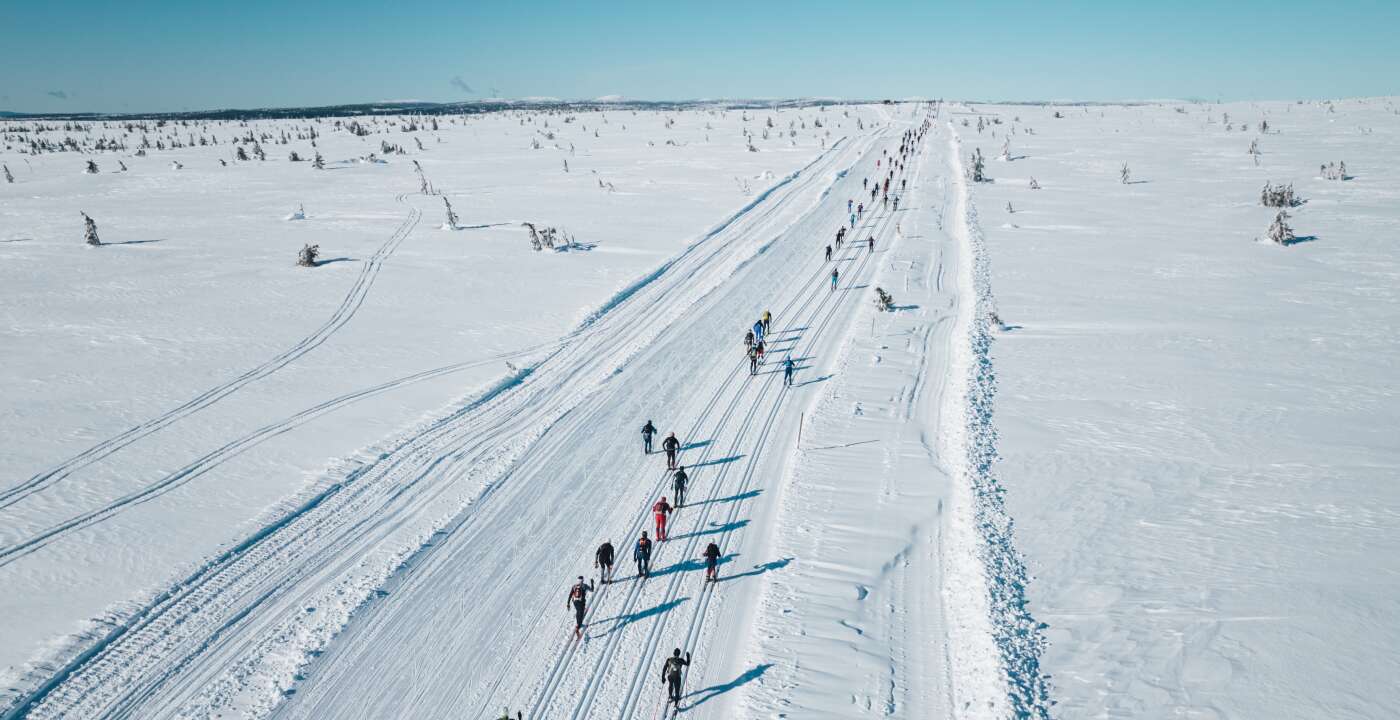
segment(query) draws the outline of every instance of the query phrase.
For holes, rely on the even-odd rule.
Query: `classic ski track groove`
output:
[[[13,487],[0,491],[0,509],[4,509],[68,477],[72,472],[105,458],[127,446],[207,407],[247,385],[268,376],[319,346],[352,319],[364,302],[383,264],[416,227],[422,216],[422,211],[410,205],[408,215],[389,238],[363,266],[359,275],[339,306],[323,324],[289,348],[263,363],[224,383],[207,390],[177,407],[104,440]],[[41,533],[29,542],[16,543],[0,552],[0,559],[5,559],[47,535]],[[401,193],[396,196],[396,202],[406,203],[407,194]]]
[[[794,304],[813,295],[821,298],[803,326],[810,328],[812,321],[825,310],[821,323],[811,333],[803,332],[798,335],[811,348],[836,313],[841,300],[850,292],[850,283],[858,281],[853,279],[836,293],[825,290],[825,283],[814,283],[809,279],[777,315],[783,318]],[[587,716],[597,695],[598,682],[608,668],[621,634],[611,631],[607,634],[608,644],[596,661],[570,717],[575,719]],[[747,492],[759,453],[785,396],[779,395],[761,429],[758,444],[752,454],[738,489],[722,487],[720,483],[728,473],[729,465],[722,468],[714,484],[709,501],[729,494],[738,495]],[[641,659],[636,668],[632,682],[627,689],[620,717],[628,717],[636,708],[638,690],[660,638],[660,629],[669,613],[663,613],[653,624]],[[562,667],[569,663],[579,643],[571,642],[557,658],[554,667],[547,677],[544,694],[531,704],[530,717],[541,717],[540,709],[548,709],[553,695],[557,690]],[[737,452],[772,383],[776,382],[775,373],[769,371],[727,455]],[[628,615],[634,609],[643,584],[635,581],[616,616]],[[863,273],[871,254],[858,250],[859,242],[853,240],[849,246],[859,259],[859,266],[847,274],[858,278]],[[864,228],[874,228],[873,234],[885,235],[894,214],[887,212],[879,219],[873,218]],[[662,604],[675,601],[682,582],[682,573],[675,573]],[[634,536],[649,517],[644,507],[626,538]],[[692,534],[682,563],[691,559],[701,535]],[[702,516],[694,527],[703,527],[713,509],[713,503],[707,502],[703,504]],[[745,394],[739,392],[718,424],[724,427],[736,404]],[[689,636],[693,635],[697,617],[703,622],[703,614],[692,615],[692,629],[688,631],[686,647],[691,647]],[[603,597],[601,593],[590,607],[588,620],[596,609],[602,606]],[[823,276],[828,264],[823,260],[817,267],[812,278]],[[701,601],[708,608],[709,585],[701,588]],[[735,502],[731,508],[729,523],[736,517],[742,504]],[[725,531],[721,538],[727,538],[733,531]],[[797,353],[795,344],[788,354]],[[719,392],[729,385],[727,380]]]
[[[569,362],[608,340],[639,342],[650,321],[643,311],[662,305],[686,289],[676,277],[689,277],[696,269],[729,259],[727,239],[701,258],[709,240],[731,227],[765,224],[792,197],[824,175],[815,169],[844,155],[838,143],[800,170],[790,175],[667,264],[668,271],[630,289],[584,327],[597,332],[575,332],[535,366],[488,391],[474,401],[396,442],[394,447],[229,550],[207,561],[181,582],[177,582],[14,704],[2,717],[121,717],[142,711],[141,702],[160,692],[189,692],[207,675],[217,675],[223,666],[192,673],[183,672],[203,655],[237,658],[271,643],[280,615],[256,612],[261,605],[284,601],[289,592],[304,598],[326,591],[331,582],[361,562],[359,551],[387,541],[401,516],[413,517],[447,492],[481,460],[489,477],[466,507],[476,506],[537,438],[570,409],[566,406],[536,434],[527,432],[540,406],[568,405],[575,381],[589,368],[621,366],[639,351],[623,342],[607,342],[613,353],[594,352],[595,362]],[[547,385],[536,376],[560,374],[567,378]],[[681,308],[702,300],[708,289],[691,299],[679,298]],[[573,401],[573,408],[597,387],[585,382],[591,390]],[[767,204],[766,199],[781,189],[784,197]],[[530,408],[521,413],[515,406],[522,403]],[[434,474],[437,482],[420,483]],[[750,232],[735,230],[738,239]]]

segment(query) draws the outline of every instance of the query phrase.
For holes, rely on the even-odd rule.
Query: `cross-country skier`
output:
[[[830,244],[825,247],[825,261],[830,262],[832,258],[832,248]]]
[[[744,341],[746,349],[751,348],[754,344],[755,337],[753,332],[750,330],[746,332],[745,339]]]
[[[761,321],[763,327],[763,331],[765,336],[769,335],[771,331],[771,314],[769,311],[765,310],[762,316]]]
[[[790,356],[784,360],[783,368],[784,370],[784,379],[785,385],[791,387],[793,379],[795,368],[793,361]]]
[[[716,543],[710,541],[703,553],[706,564],[706,581],[717,581],[717,566],[721,553]]]
[[[855,225],[856,221],[856,215],[851,213],[850,218],[850,227],[853,229]]]
[[[762,342],[764,335],[764,328],[761,319],[754,323],[752,329],[756,342]]]
[[[664,496],[653,505],[654,521],[655,521],[657,541],[663,542],[668,539],[666,527],[667,517],[672,511],[672,507]]]
[[[837,288],[837,284],[839,279],[839,269],[833,269],[831,276],[831,290],[833,291]]]
[[[636,543],[634,550],[634,560],[637,565],[639,578],[644,578],[649,576],[649,572],[652,543],[648,537],[646,531],[642,531],[641,536]]]
[[[763,359],[766,352],[766,345],[763,341],[759,341],[755,348],[758,360],[761,363]]]
[[[676,438],[673,431],[663,442],[663,448],[667,457],[667,466],[668,470],[674,470],[676,467],[676,456],[680,446],[679,442]]]
[[[658,431],[649,419],[641,430],[644,443],[644,454],[652,454],[652,445],[653,435]]]
[[[691,664],[691,654],[687,651],[682,659],[681,650],[678,648],[673,651],[673,655],[664,662],[662,677],[663,684],[668,686],[668,703],[676,705],[677,711],[681,697],[682,669]]]
[[[873,253],[875,242],[873,235],[871,235],[868,240],[869,251]]]
[[[748,354],[750,365],[750,374],[756,376],[758,364],[758,353],[757,346],[749,347]]]
[[[850,212],[852,208],[853,204],[853,200],[852,199],[848,199],[848,212]]]
[[[578,576],[578,582],[570,589],[568,603],[574,608],[576,621],[575,636],[579,638],[584,622],[584,617],[586,613],[586,599],[587,593],[592,592],[595,586],[590,582],[585,582],[584,576]]]
[[[614,548],[610,541],[606,541],[595,551],[595,567],[600,568],[600,582],[606,584],[610,583],[613,576],[614,552]]]
[[[684,467],[679,467],[673,477],[673,491],[676,498],[675,510],[683,507],[685,503],[685,498],[688,482],[688,476],[685,471]]]

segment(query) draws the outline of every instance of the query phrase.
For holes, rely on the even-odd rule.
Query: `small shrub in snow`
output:
[[[1009,200],[1006,206],[1006,209],[1009,214],[1014,214],[1015,211],[1012,203]]]
[[[1283,210],[1279,210],[1274,220],[1268,229],[1266,234],[1269,240],[1280,245],[1287,245],[1295,240],[1295,235],[1293,230],[1285,221],[1291,217]]]
[[[1260,165],[1260,158],[1261,152],[1258,146],[1258,139],[1252,140],[1247,153],[1252,156],[1256,166]]]
[[[305,220],[304,205],[299,204],[298,209],[285,218],[289,221]]]
[[[84,172],[87,174],[97,174],[99,171],[98,166],[95,161],[89,160],[86,164]]]
[[[296,151],[291,151],[288,158],[290,162],[300,162],[303,160],[300,156]]]
[[[1122,184],[1128,184],[1130,181],[1130,170],[1127,164],[1125,162],[1120,169],[1120,179]]]
[[[1033,176],[1030,178],[1029,185],[1030,189],[1037,190],[1041,188],[1037,180]]]
[[[248,161],[249,159],[247,154],[244,148],[240,146],[236,149],[235,156],[236,161]]]
[[[298,253],[297,265],[304,267],[312,267],[316,266],[319,253],[319,246],[307,244]]]
[[[97,225],[93,219],[85,213],[80,213],[84,219],[85,229],[84,231],[85,243],[90,246],[98,246],[102,244],[98,235]]]
[[[891,295],[882,288],[878,287],[874,289],[876,296],[875,300],[878,310],[882,312],[891,310],[893,303],[893,299]]]
[[[3,173],[7,183],[14,183],[14,178],[12,174],[7,165],[3,166]]]
[[[1320,174],[1324,179],[1342,181],[1352,179],[1347,173],[1345,162],[1334,163],[1330,162],[1320,166]]]
[[[1303,204],[1303,200],[1295,194],[1292,184],[1275,186],[1267,182],[1261,193],[1261,204],[1267,207],[1284,208],[1298,207]]]
[[[459,219],[447,198],[443,197],[445,205],[446,218],[445,229],[456,230],[459,226]]]
[[[562,247],[573,247],[576,243],[574,239],[561,229],[553,227],[537,227],[534,223],[525,222],[521,224],[529,230],[532,248],[538,252],[546,248],[551,249]]]
[[[319,170],[324,169],[325,165],[324,159],[318,151],[315,156],[314,160],[312,164],[313,168]]]

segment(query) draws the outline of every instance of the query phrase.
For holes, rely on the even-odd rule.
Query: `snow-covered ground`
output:
[[[1061,717],[1376,718],[1395,716],[1400,628],[1400,395],[1395,366],[1400,354],[1400,102],[1383,98],[1334,102],[1118,107],[977,106],[952,112],[967,152],[980,145],[991,181],[972,191],[991,266],[991,286],[1005,330],[994,344],[1001,477],[1018,541],[1034,577],[1028,590],[1033,617],[1048,625],[1044,664]],[[1307,203],[1289,212],[1301,242],[1287,247],[1257,243],[1275,214],[1258,201],[1264,183],[1292,183]],[[1345,161],[1350,181],[1322,180],[1319,164]],[[994,160],[1011,129],[1010,162]],[[1002,120],[978,133],[978,117]],[[1247,150],[1258,139],[1258,165]],[[1132,184],[1120,182],[1124,162]]]
[[[868,209],[830,264],[821,255],[867,180],[885,176],[902,137],[931,119],[931,106],[498,112],[467,117],[353,119],[371,132],[360,138],[334,119],[49,128],[44,137],[126,138],[126,152],[22,154],[35,122],[0,122],[13,182],[0,191],[0,539],[0,717],[496,717],[504,706],[532,718],[658,717],[660,660],[675,646],[694,653],[682,714],[714,718],[1389,717],[1400,628],[1397,360],[1400,118],[1391,99],[1322,104],[943,107],[901,173],[900,206]],[[648,417],[680,438],[693,486],[644,582],[633,578],[629,547],[670,485],[659,457],[640,454],[637,430]],[[584,641],[573,642],[565,592],[604,539],[619,547],[621,580],[593,596]],[[1265,181],[1292,183],[1307,203],[1291,211],[1301,241],[1286,248],[1258,242],[1274,215],[1257,197]],[[775,314],[770,361],[750,378],[741,333],[765,309]],[[580,243],[564,251],[533,252],[523,222],[563,228]],[[233,162],[233,136],[263,136],[267,161]],[[705,585],[698,553],[711,540],[722,547],[721,582]],[[196,144],[133,156],[141,135]],[[83,248],[80,210],[94,217],[106,247]],[[966,179],[972,149],[981,148],[992,183]],[[1351,180],[1322,180],[1317,165],[1345,160]],[[320,267],[292,264],[305,243],[321,245]],[[797,361],[796,385],[785,388],[777,361]],[[894,295],[892,312],[876,312],[874,287]],[[421,194],[413,160],[442,196]],[[443,228],[446,196],[463,227]],[[324,171],[285,157],[324,155]]]

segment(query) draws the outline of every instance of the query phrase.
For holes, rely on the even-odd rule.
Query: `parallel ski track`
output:
[[[507,441],[519,437],[537,437],[528,431],[541,420],[532,410],[567,392],[570,378],[581,374],[589,356],[604,355],[591,364],[627,361],[599,350],[599,346],[627,346],[618,339],[642,337],[652,323],[645,310],[662,305],[685,287],[679,279],[655,288],[634,288],[611,309],[618,311],[648,300],[633,312],[610,312],[593,325],[607,328],[606,337],[590,343],[600,333],[581,333],[547,355],[536,367],[398,443],[395,447],[236,546],[210,560],[184,580],[172,586],[11,707],[3,718],[62,716],[74,711],[85,717],[122,717],[141,712],[141,702],[172,682],[179,693],[195,682],[180,674],[201,655],[233,656],[270,641],[248,628],[266,629],[278,620],[255,611],[262,605],[286,601],[289,592],[304,600],[362,560],[355,550],[389,535],[403,516],[424,511],[475,463],[515,462],[520,451]],[[709,251],[701,240],[667,266],[692,265],[674,275],[687,277],[723,255],[727,242]],[[708,238],[741,220],[758,226],[785,205],[777,201],[767,205],[756,201],[709,234]],[[836,146],[765,193],[765,197],[786,185],[793,194],[822,176],[813,171],[795,185],[794,180],[837,155]],[[552,384],[531,383],[531,376],[546,369],[565,378]],[[199,613],[223,618],[216,627],[198,621]],[[473,504],[491,493],[490,482]]]
[[[713,585],[708,585],[703,587],[692,612],[682,647],[689,648],[695,646],[709,608],[710,600],[713,595]],[[756,443],[757,448],[763,447],[782,403],[774,403],[773,407],[765,421]],[[747,492],[758,464],[758,451],[754,452],[746,466],[738,493]],[[924,162],[923,146],[919,145],[917,152],[917,166],[910,168],[908,175],[915,180],[914,187],[918,188],[918,182],[921,176]],[[723,520],[722,526],[732,528],[740,510],[737,503],[730,508],[729,517]],[[727,541],[735,530],[727,528],[720,536],[719,545],[723,548],[729,548]],[[893,217],[893,212],[887,214],[884,230],[888,230],[889,221]],[[823,321],[823,327],[834,316],[834,312]],[[658,618],[658,625],[665,623],[666,617]],[[815,338],[808,346],[808,351],[815,343]],[[641,667],[643,672],[647,663],[644,662]]]
[[[207,390],[177,407],[108,438],[13,487],[0,491],[0,510],[8,507],[63,480],[77,470],[99,461],[139,440],[200,411],[247,385],[270,375],[322,344],[353,318],[366,299],[384,263],[416,228],[422,216],[421,210],[410,205],[408,215],[391,235],[362,266],[360,273],[340,304],[328,319],[311,333],[274,357],[230,380]],[[16,553],[87,522],[84,514],[45,530],[28,539],[0,550],[0,559],[9,559]],[[405,204],[407,194],[398,194],[395,200]],[[108,512],[112,505],[95,512]],[[128,498],[144,495],[139,491]],[[114,504],[125,504],[126,498]]]
[[[799,341],[806,340],[806,348],[811,350],[836,315],[841,301],[850,293],[851,287],[862,275],[870,263],[871,253],[861,250],[858,242],[853,242],[850,249],[859,257],[857,267],[847,273],[852,279],[835,294],[818,285],[827,296],[812,313],[805,325],[812,330],[799,335]],[[772,403],[758,428],[752,451],[735,487],[722,487],[721,482],[731,466],[723,468],[710,499],[731,495],[742,495],[749,491],[766,442],[786,396],[786,391],[780,391],[778,398]],[[654,621],[618,715],[619,719],[632,717],[642,704],[641,696],[645,677],[651,668],[670,613],[663,613]],[[769,387],[778,381],[778,373],[770,373],[735,437],[729,455],[737,453],[764,404],[763,399]],[[701,585],[682,648],[692,647],[714,588],[710,583]],[[677,597],[684,582],[683,574],[678,573],[672,579],[664,602],[672,601]],[[697,558],[702,535],[695,533],[691,537],[683,558]],[[884,235],[894,214],[886,212],[881,220],[875,222],[874,234]],[[727,524],[730,528],[743,508],[741,503],[730,503]],[[695,524],[696,529],[705,527],[715,503],[706,503],[704,512]],[[734,532],[732,528],[721,533],[719,545],[732,554],[737,549],[725,543]],[[575,718],[587,717],[588,707],[581,707],[570,717]]]
[[[805,298],[809,304],[812,294],[821,298],[804,326],[810,328],[824,308],[826,312],[808,342],[809,349],[835,315],[840,299],[849,293],[852,280],[836,293],[829,292],[819,280],[828,268],[827,263],[821,262],[801,288],[777,315],[785,318],[793,306]],[[597,695],[599,681],[607,669],[621,634],[609,631],[607,645],[596,660],[582,694],[570,717],[575,719],[587,716]],[[546,678],[544,689],[531,705],[530,717],[539,717],[541,710],[548,708],[579,643],[570,643],[559,655]],[[622,711],[624,717],[628,715],[641,686],[641,680],[659,639],[659,628],[664,622],[664,616],[653,625],[642,661],[638,665]],[[736,453],[778,373],[770,371],[756,395],[728,455]],[[729,469],[726,465],[712,487],[710,502],[731,492],[740,495],[747,492],[759,452],[755,449],[738,489],[725,488],[721,482]],[[615,613],[623,617],[632,612],[644,583],[634,582],[623,602],[623,607]],[[858,267],[846,274],[858,276],[863,273],[870,253],[861,251],[857,243],[852,240],[851,249],[858,257]],[[736,393],[718,422],[717,427],[725,427],[745,392]],[[703,422],[733,378],[732,373],[710,400],[697,424]],[[775,402],[760,432],[759,448],[767,436],[781,403]],[[649,516],[642,507],[625,538],[637,535]],[[664,603],[674,600],[681,584],[683,573],[676,573],[672,579]],[[702,528],[714,506],[714,502],[692,503],[703,506],[696,526]],[[877,226],[876,234],[885,234],[893,213],[886,213],[884,218],[864,227]],[[683,558],[693,558],[700,536],[693,533]],[[687,637],[687,648],[699,622],[703,620],[703,610],[697,610]],[[603,606],[604,595],[600,592],[591,606],[586,621],[590,620],[594,611]],[[730,524],[736,518],[742,504],[734,503],[730,511]],[[657,483],[658,488],[666,482],[670,473],[663,473]],[[702,460],[707,459],[712,446],[708,446]],[[798,339],[808,339],[808,333],[803,332]],[[670,545],[659,545],[658,551],[665,549]],[[727,538],[731,531],[725,531],[722,537]],[[709,592],[706,586],[701,593]]]

